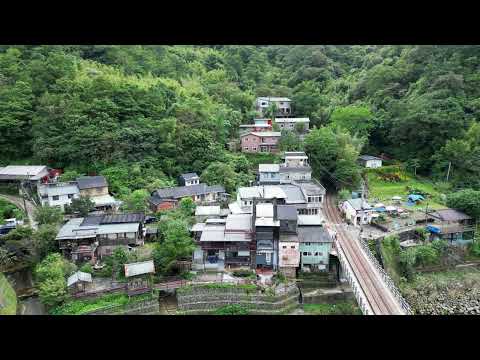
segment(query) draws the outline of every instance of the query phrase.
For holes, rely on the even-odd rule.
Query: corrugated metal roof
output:
[[[366,161],[371,160],[381,160],[383,159],[374,156],[368,155],[362,155],[358,157],[360,158],[359,159]]]
[[[32,180],[38,180],[44,176],[48,175],[48,171],[47,166],[40,165],[36,166],[18,165],[10,165],[0,169],[0,179],[17,179],[21,178],[22,179],[27,177]]]
[[[99,196],[95,196],[90,198],[95,205],[96,206],[101,206],[112,205],[118,203],[118,202],[115,198],[110,195],[101,195]]]
[[[281,220],[297,220],[297,210],[296,206],[290,205],[277,205],[277,209],[278,219]]]
[[[320,226],[309,226],[305,227],[299,227],[297,228],[299,242],[314,242],[329,243],[334,242],[332,238],[324,228]]]
[[[219,216],[220,214],[220,206],[197,206],[195,210],[195,216],[202,216],[215,215]]]
[[[180,177],[181,177],[185,180],[189,180],[200,177],[196,174],[198,173],[192,172],[194,173],[189,173],[181,174]]]
[[[84,176],[76,179],[78,186],[80,190],[92,188],[104,187],[108,186],[106,179],[102,176]]]
[[[171,198],[176,199],[180,198],[194,195],[198,195],[210,193],[222,193],[226,191],[222,186],[218,185],[209,186],[204,183],[194,185],[188,186],[182,186],[167,188],[159,189],[155,191],[153,195],[151,199],[154,201],[152,198],[162,198],[160,199]]]
[[[272,203],[261,203],[256,205],[256,217],[259,218],[263,217],[268,218],[273,218],[274,212]]]
[[[297,123],[309,123],[311,119],[307,118],[275,118],[275,122],[278,123],[292,123],[290,122]]]
[[[306,203],[307,201],[300,187],[295,185],[289,185],[279,185],[278,186],[286,195],[286,202],[287,204],[298,203]]]
[[[225,230],[228,231],[236,230],[241,231],[247,231],[251,230],[251,214],[231,214],[227,216],[226,222],[226,226]]]
[[[69,287],[74,284],[80,281],[87,282],[92,282],[92,278],[91,274],[79,271],[78,271],[73,274],[67,279],[67,286]]]
[[[102,218],[101,223],[102,224],[111,224],[130,223],[134,223],[143,222],[146,216],[142,213],[127,213],[125,214],[120,214],[106,215]]]
[[[298,226],[304,226],[321,225],[323,220],[321,216],[319,215],[298,215]]]
[[[440,210],[436,210],[435,212],[431,213],[431,215],[440,219],[444,221],[457,221],[468,220],[472,218],[468,215],[458,210],[452,209],[442,209]]]
[[[279,172],[280,168],[279,164],[259,164],[259,172]]]
[[[129,277],[134,276],[151,273],[155,273],[154,263],[153,260],[148,260],[150,261],[139,262],[127,264],[124,265],[125,273],[125,277]]]
[[[281,132],[268,131],[264,131],[262,132],[253,132],[249,133],[252,134],[256,136],[263,137],[281,137]]]
[[[207,225],[209,226],[205,226],[200,239],[201,242],[215,242],[224,241],[224,236],[225,226],[215,225]]]
[[[279,220],[275,221],[274,222],[273,217],[263,217],[259,218],[257,217],[255,221],[255,226],[268,227],[278,227],[280,226],[280,222]]]
[[[196,232],[203,231],[205,227],[205,223],[197,223],[193,225],[191,229],[192,232]]]

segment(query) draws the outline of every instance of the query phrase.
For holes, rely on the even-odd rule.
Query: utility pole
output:
[[[449,180],[449,176],[451,168],[451,161],[449,161],[449,164],[447,173],[446,178],[446,182],[450,181]]]

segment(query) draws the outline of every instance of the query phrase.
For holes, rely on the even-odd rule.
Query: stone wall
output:
[[[150,314],[154,314],[159,312],[159,304],[158,297],[155,296],[154,298],[140,301],[136,301],[125,305],[117,305],[90,312],[84,315],[127,315]]]
[[[250,292],[242,288],[215,288],[195,287],[186,292],[177,293],[178,310],[184,313],[207,313],[223,306],[233,304],[244,305],[249,308],[251,313],[260,313],[264,314],[280,312],[298,306],[299,302],[299,291],[296,286],[292,286],[283,293],[278,294],[270,293],[261,293],[256,291]]]

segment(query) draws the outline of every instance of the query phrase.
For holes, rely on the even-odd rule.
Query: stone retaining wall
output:
[[[299,291],[297,287],[292,287],[283,294],[278,295],[254,292],[248,293],[247,290],[240,288],[230,288],[226,289],[216,288],[217,289],[197,287],[192,289],[187,293],[177,293],[178,308],[180,312],[189,313],[207,313],[225,305],[236,304],[248,306],[251,310],[250,313],[259,313],[278,312],[298,306],[299,302]]]
[[[133,302],[129,304],[125,305],[116,305],[109,307],[93,311],[84,315],[130,315],[152,313],[159,313],[159,302],[157,296],[156,298]]]

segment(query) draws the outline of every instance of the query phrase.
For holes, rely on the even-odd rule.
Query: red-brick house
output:
[[[270,152],[274,153],[278,152],[278,142],[281,136],[281,132],[266,131],[262,132],[252,132],[245,134],[241,136],[241,146],[242,152],[252,153],[263,152]]]

